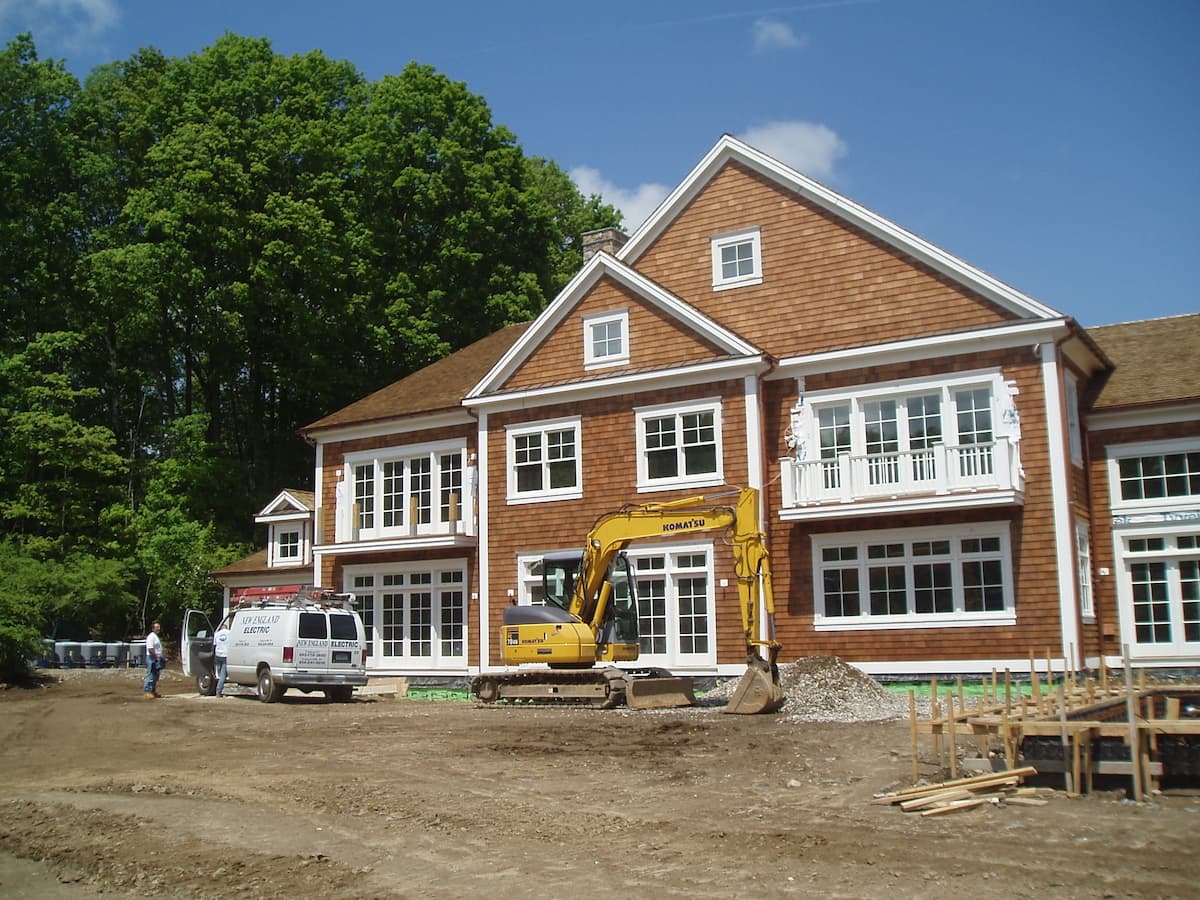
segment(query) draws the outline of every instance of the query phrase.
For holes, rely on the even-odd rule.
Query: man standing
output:
[[[217,697],[222,697],[227,673],[227,661],[230,632],[229,627],[229,620],[225,619],[219,625],[214,635],[214,657],[217,681],[215,690]]]
[[[152,699],[160,696],[157,690],[157,686],[161,670],[165,667],[165,659],[161,640],[159,634],[161,627],[159,622],[155,621],[146,637],[146,664],[147,670],[143,687],[145,699]]]

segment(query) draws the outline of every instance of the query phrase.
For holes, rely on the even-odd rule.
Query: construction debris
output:
[[[1030,796],[1019,785],[1025,777],[1037,774],[1035,767],[1027,766],[1018,769],[926,785],[881,795],[871,801],[876,804],[897,805],[905,812],[918,812],[923,817],[942,815],[990,804],[997,805],[1042,805],[1045,800],[1031,804],[1026,801],[1039,799]]]
[[[1067,668],[1066,659],[1046,659],[1044,672],[1031,654],[1027,695],[1017,687],[1009,670],[984,682],[983,695],[970,704],[965,702],[961,678],[943,693],[933,681],[928,720],[918,719],[914,694],[909,697],[914,782],[918,779],[919,735],[929,736],[938,765],[956,779],[960,767],[973,770],[1015,769],[1020,762],[1032,765],[1041,773],[1063,773],[1065,791],[1073,795],[1091,791],[1097,775],[1120,775],[1132,778],[1132,799],[1142,801],[1147,792],[1157,790],[1162,775],[1200,775],[1200,719],[1187,717],[1187,709],[1200,706],[1200,685],[1174,684],[1147,685],[1143,669],[1135,675],[1126,655],[1123,684],[1109,679],[1107,667],[1101,666],[1098,679],[1085,675],[1082,679]],[[969,755],[972,742],[977,753]]]

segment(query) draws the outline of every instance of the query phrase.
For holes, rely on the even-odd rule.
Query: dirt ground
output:
[[[162,700],[143,701],[137,674],[118,670],[85,673],[45,688],[0,690],[0,895],[7,898],[164,897],[727,897],[1194,897],[1200,889],[1200,860],[1195,849],[1200,797],[1168,793],[1136,805],[1116,789],[1073,800],[1056,792],[1043,807],[984,807],[931,819],[869,802],[874,794],[910,784],[909,728],[906,720],[853,724],[788,722],[778,716],[730,717],[711,706],[669,711],[609,711],[477,708],[473,704],[360,698],[340,705],[292,692],[278,705],[246,698],[200,698],[179,672],[164,673]]]

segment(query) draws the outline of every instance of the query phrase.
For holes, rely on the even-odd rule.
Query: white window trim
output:
[[[717,637],[716,631],[717,609],[717,584],[715,574],[715,544],[711,540],[674,544],[668,543],[639,545],[626,551],[630,567],[630,577],[636,580],[639,576],[636,565],[638,559],[660,556],[667,557],[667,568],[660,572],[674,586],[677,579],[699,569],[678,570],[672,563],[671,557],[694,554],[705,554],[704,572],[707,588],[707,652],[685,654],[680,651],[679,612],[677,600],[668,603],[670,614],[667,637],[668,649],[666,654],[642,654],[639,658],[644,664],[677,667],[683,664],[702,668],[716,665]],[[641,577],[649,577],[647,572]]]
[[[1200,441],[1196,438],[1183,438],[1132,444],[1112,445],[1106,449],[1106,462],[1109,486],[1110,506],[1115,516],[1124,512],[1143,511],[1157,509],[1195,508],[1200,507],[1200,496],[1193,495],[1132,500],[1126,500],[1121,497],[1119,463],[1121,459],[1138,456],[1167,455],[1200,451]]]
[[[358,540],[375,538],[408,536],[414,532],[408,521],[409,509],[404,509],[404,525],[386,527],[382,525],[382,464],[395,460],[429,456],[430,460],[431,522],[416,526],[416,534],[442,534],[455,523],[443,522],[441,518],[441,500],[440,463],[436,457],[449,453],[460,452],[463,483],[461,490],[464,497],[467,489],[468,468],[470,464],[464,438],[436,442],[388,447],[345,454],[343,465],[344,481],[350,492],[348,499],[352,509],[354,503],[355,467],[372,463],[375,469],[373,482],[376,501],[374,510],[375,524],[372,528],[358,528],[358,521],[353,522],[353,528]],[[466,520],[465,504],[460,496],[459,523]]]
[[[724,485],[723,455],[722,402],[720,398],[709,398],[680,404],[664,404],[647,407],[634,407],[635,420],[637,459],[637,489],[639,493],[667,490],[679,487],[702,487]],[[681,474],[673,478],[651,479],[648,470],[644,423],[647,419],[664,417],[668,415],[679,416],[694,412],[712,412],[715,444],[716,472],[687,475]],[[683,444],[678,444],[677,453],[682,454]],[[680,455],[680,471],[682,472],[682,456]]]
[[[305,565],[309,559],[309,532],[306,521],[296,520],[271,524],[270,529],[270,542],[268,563],[270,567]],[[283,556],[281,552],[281,536],[287,533],[294,533],[298,534],[297,553],[293,556]]]
[[[1079,405],[1078,379],[1071,373],[1067,372],[1064,379],[1065,383],[1065,395],[1069,450],[1072,463],[1077,467],[1083,467],[1082,436]]]
[[[583,317],[584,365],[585,370],[601,369],[628,363],[630,358],[629,314],[627,309],[623,309],[587,315]],[[592,330],[595,326],[612,323],[619,322],[620,328],[622,349],[620,353],[600,356],[595,355],[595,351]]]
[[[734,232],[713,236],[710,241],[712,261],[712,288],[717,291],[746,286],[760,284],[763,280],[763,272],[761,246],[761,234],[758,226]],[[752,246],[752,256],[755,270],[749,275],[727,278],[723,276],[721,260],[721,250],[728,246],[750,242]]]
[[[1189,665],[1194,664],[1194,649],[1189,646],[1180,654],[1179,647],[1185,643],[1177,640],[1169,644],[1140,643],[1136,639],[1136,624],[1133,619],[1134,604],[1131,565],[1138,562],[1163,562],[1170,566],[1177,566],[1178,559],[1195,557],[1195,551],[1190,549],[1167,548],[1142,552],[1129,550],[1130,540],[1160,538],[1166,541],[1178,541],[1178,537],[1200,537],[1200,526],[1195,518],[1182,522],[1172,519],[1147,523],[1117,524],[1113,532],[1114,561],[1116,565],[1117,607],[1122,646],[1128,646],[1131,658],[1162,664],[1177,662]],[[1179,623],[1172,615],[1172,627],[1178,627]],[[1173,607],[1178,599],[1176,595],[1170,599]],[[1178,577],[1176,567],[1173,577]]]
[[[507,501],[509,505],[539,502],[578,499],[583,495],[582,437],[581,416],[556,419],[505,426]],[[569,429],[574,429],[575,457],[575,485],[564,488],[544,488],[539,491],[518,491],[515,461],[515,437]],[[543,459],[542,466],[548,484],[548,460]]]
[[[1092,550],[1090,544],[1090,527],[1088,522],[1077,521],[1075,525],[1075,534],[1076,540],[1080,613],[1083,620],[1090,623],[1095,621],[1094,593],[1095,587],[1091,567]]]
[[[814,589],[814,613],[813,626],[815,631],[851,631],[993,626],[1012,626],[1016,620],[1009,522],[998,521],[962,526],[929,527],[819,535],[812,538],[812,573]],[[936,613],[874,616],[868,614],[851,617],[825,615],[821,555],[823,548],[851,543],[858,545],[876,542],[906,543],[928,540],[949,540],[953,542],[972,537],[977,538],[999,537],[1004,587],[1004,611]],[[860,602],[867,604],[867,585],[862,584]]]
[[[436,594],[439,589],[445,587],[440,580],[441,573],[452,572],[462,574],[462,581],[454,587],[463,593],[463,625],[462,636],[463,652],[461,656],[442,657],[439,646],[440,636],[437,632],[440,622],[434,622],[434,653],[431,657],[387,656],[382,655],[382,625],[377,615],[374,622],[375,638],[368,664],[374,668],[388,669],[400,666],[407,668],[424,666],[431,671],[462,671],[468,663],[471,651],[469,622],[471,597],[468,581],[469,576],[466,558],[452,558],[400,563],[346,566],[342,572],[343,591],[356,592],[354,577],[372,576],[375,582],[369,590],[374,596],[387,591],[382,581],[385,575],[402,575],[409,576],[416,573],[431,573],[430,591]],[[407,583],[398,590],[409,592],[413,587]]]
[[[939,393],[942,397],[943,442],[949,446],[958,445],[957,427],[948,430],[945,426],[954,424],[956,416],[954,393],[965,389],[989,388],[991,396],[993,434],[998,438],[1006,433],[999,406],[1008,393],[1002,373],[996,370],[953,374],[939,378],[908,379],[891,382],[807,393],[804,400],[812,411],[810,429],[807,435],[811,454],[816,458],[820,454],[818,409],[850,404],[852,455],[865,455],[865,421],[863,417],[863,406],[867,403],[901,399],[924,394]]]

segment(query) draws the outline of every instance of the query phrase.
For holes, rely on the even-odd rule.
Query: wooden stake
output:
[[[948,741],[948,749],[950,760],[950,774],[952,779],[958,777],[957,748],[956,719],[952,692],[947,688],[947,697],[948,715],[947,720],[949,732]]]
[[[1078,782],[1078,772],[1073,770],[1069,762],[1072,757],[1070,746],[1074,741],[1068,734],[1067,727],[1065,689],[1063,684],[1059,684],[1057,690],[1057,698],[1060,726],[1061,724],[1060,737],[1062,746],[1064,766],[1064,782],[1067,793],[1071,795],[1077,795],[1075,786]]]
[[[1126,702],[1129,727],[1129,742],[1131,758],[1131,769],[1133,781],[1134,802],[1142,802],[1143,798],[1141,742],[1137,719],[1137,712],[1132,679],[1132,675],[1128,645],[1123,646],[1123,657],[1126,694]]]
[[[1040,682],[1036,668],[1035,657],[1031,650],[1029,658],[1029,671],[1031,695],[1031,699],[1038,716],[1042,714],[1041,703],[1041,697]]]
[[[917,711],[915,690],[910,688],[909,692],[910,726],[910,736],[912,763],[912,780],[915,784],[919,779],[919,755],[917,721]]]
[[[939,696],[938,691],[938,682],[935,677],[930,683],[930,692],[931,708],[930,715],[931,723],[935,723],[937,727],[933,728],[933,744],[939,770],[944,768],[943,753],[943,744]]]

